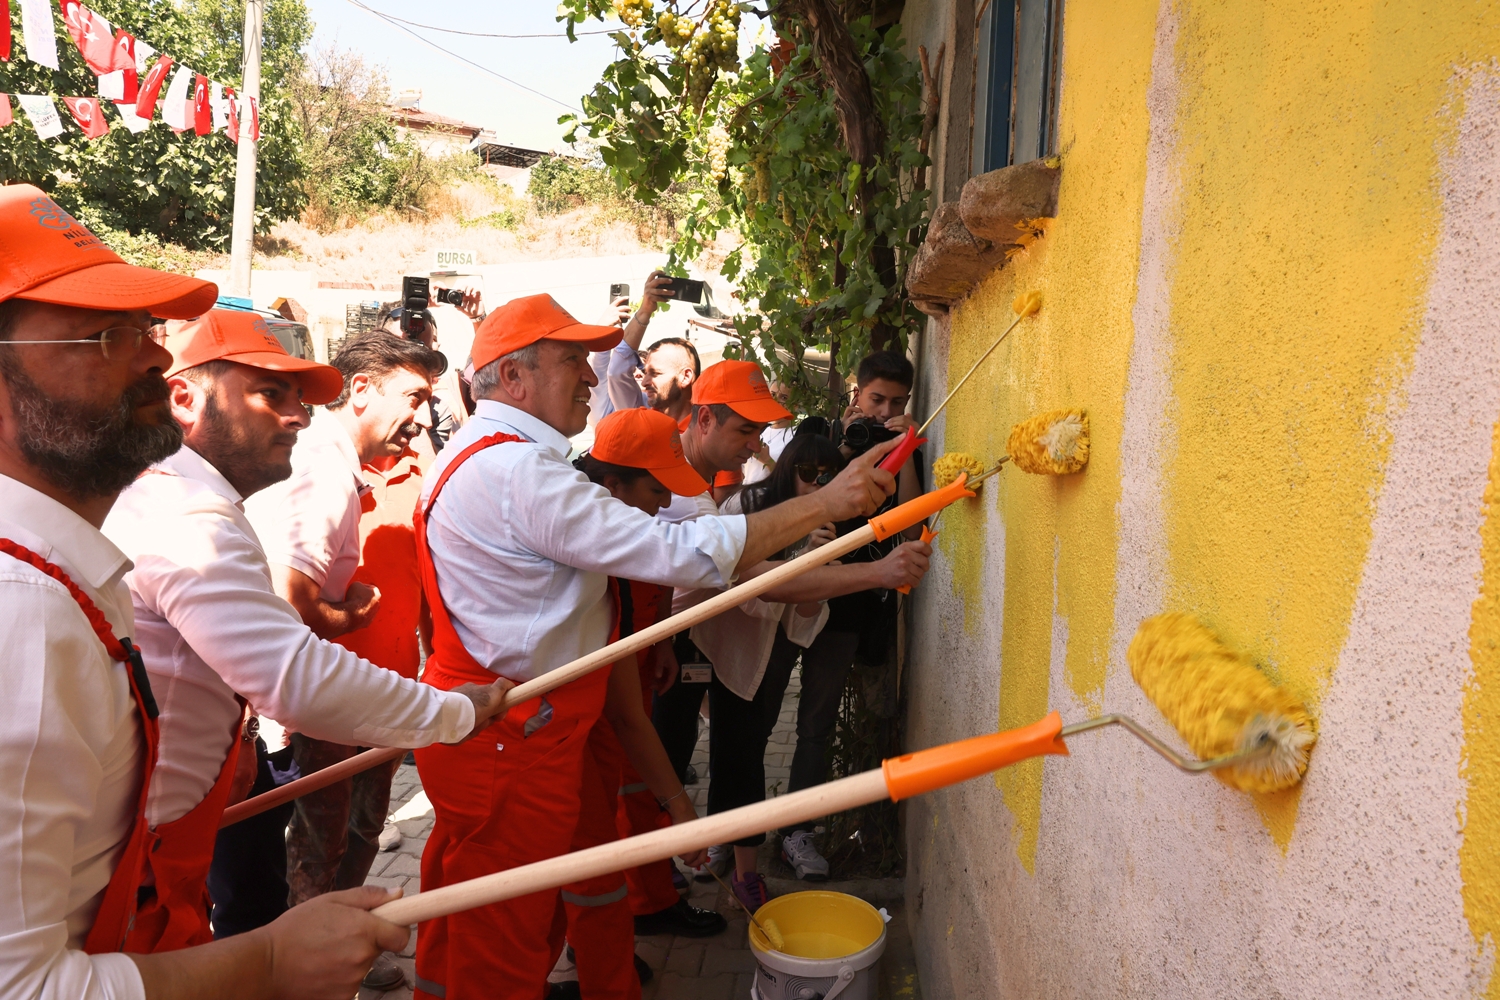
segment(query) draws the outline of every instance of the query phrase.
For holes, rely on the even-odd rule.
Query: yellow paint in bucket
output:
[[[794,957],[817,960],[836,959],[862,951],[876,942],[884,932],[884,920],[876,909],[857,897],[835,892],[808,891],[789,894],[771,900],[756,911],[756,918],[762,922],[774,920],[784,940],[784,947],[776,950],[756,926],[750,924],[751,941],[763,951],[777,951]]]

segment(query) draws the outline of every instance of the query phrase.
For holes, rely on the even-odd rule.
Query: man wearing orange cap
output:
[[[693,410],[683,444],[688,461],[705,480],[720,472],[737,469],[760,448],[762,433],[771,422],[792,416],[773,396],[762,372],[754,362],[726,360],[708,368],[693,386]],[[834,564],[816,568],[761,596],[762,602],[791,604],[818,601],[879,586],[916,585],[928,569],[929,545],[912,541],[897,547],[882,560],[850,565]],[[688,683],[685,678],[657,699],[653,720],[680,774],[696,744],[699,708],[711,684],[707,681]],[[736,895],[752,910],[767,897],[765,883],[753,866],[755,838],[748,838],[735,848],[738,859],[730,884]],[[690,500],[675,502],[659,514],[659,519],[679,524],[720,513],[711,495],[706,492]],[[678,633],[675,652],[680,664],[708,664],[686,633]],[[679,591],[673,595],[673,612],[680,612],[712,595],[712,591]],[[711,851],[714,866],[726,866],[731,854],[718,846]],[[773,567],[765,562],[745,572],[750,577]]]
[[[380,948],[399,947],[407,932],[365,912],[389,898],[386,892],[367,888],[326,897],[240,939],[162,954],[124,954],[154,837],[144,813],[157,744],[157,707],[137,649],[131,599],[122,579],[132,564],[99,530],[118,494],[147,467],[178,450],[183,433],[171,416],[164,373],[172,359],[156,340],[152,316],[195,316],[211,306],[218,291],[212,284],[128,265],[38,188],[0,186],[0,554],[0,655],[8,693],[0,702],[0,780],[8,807],[0,824],[0,875],[11,903],[0,911],[0,994],[63,1000],[277,997],[347,998]]]
[[[518,681],[541,675],[603,646],[615,629],[616,613],[606,595],[611,574],[673,587],[726,587],[741,565],[752,566],[822,523],[872,509],[895,488],[892,476],[874,467],[882,452],[865,455],[817,494],[759,513],[670,526],[614,500],[567,464],[568,437],[586,428],[592,375],[587,352],[612,348],[621,335],[617,328],[581,325],[547,295],[513,300],[487,317],[473,344],[475,415],[443,451],[428,478],[416,518],[424,590],[434,618],[434,649],[423,680],[443,688],[500,675]],[[566,849],[577,823],[582,762],[587,736],[603,705],[605,678],[596,672],[515,707],[482,739],[460,746],[417,750],[418,767],[437,819],[422,860],[423,885],[432,888],[553,856]],[[416,955],[419,996],[536,998],[556,957],[548,937],[553,915],[550,895],[538,894],[430,921],[421,928]]]
[[[242,736],[245,703],[320,737],[350,743],[414,746],[463,739],[496,712],[505,684],[441,693],[380,668],[314,635],[287,603],[273,593],[269,565],[243,509],[244,499],[289,476],[297,433],[308,425],[305,402],[331,402],[344,391],[339,369],[288,356],[258,315],[214,309],[195,321],[168,324],[167,346],[176,358],[167,376],[172,414],[183,429],[185,445],[126,490],[105,523],[105,532],[136,563],[127,578],[133,600],[140,645],[160,700],[161,754],[145,813],[159,842],[148,862],[155,888],[143,906],[126,946],[142,950],[193,945],[209,940],[206,881],[218,828],[240,753],[255,751]],[[409,344],[427,362],[428,349]]]
[[[678,778],[649,718],[654,676],[645,671],[657,653],[671,653],[665,641],[612,665],[601,721],[590,732],[581,793],[581,810],[571,849],[578,850],[699,818]],[[718,912],[693,907],[679,898],[671,877],[672,861],[664,860],[563,888],[561,895],[578,973],[578,982],[553,983],[548,1000],[564,1000],[573,996],[634,998],[651,974],[650,966],[633,956],[634,915],[638,901],[645,901],[644,914],[673,909],[688,936],[709,936],[723,931],[728,924]],[[611,496],[653,517],[674,496],[695,496],[709,486],[686,462],[675,420],[659,411],[636,408],[617,410],[597,423],[591,450],[573,463],[590,481],[607,489]],[[624,636],[654,624],[669,611],[671,588],[617,578],[620,635]],[[702,862],[703,851],[683,858],[691,866]]]

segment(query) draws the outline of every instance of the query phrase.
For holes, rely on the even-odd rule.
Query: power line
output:
[[[558,38],[566,38],[569,36],[564,32],[529,34],[510,34],[467,31],[420,23],[392,15],[381,14],[388,20],[419,28],[451,34],[473,37],[511,39]],[[601,29],[575,32],[576,36],[593,35],[610,35],[621,29]]]
[[[569,110],[581,112],[581,108],[563,101],[530,87],[435,43],[408,27],[399,20],[368,6],[360,0],[348,0],[351,4],[385,21],[395,27],[411,35],[429,47],[443,54],[519,89],[535,95]]]

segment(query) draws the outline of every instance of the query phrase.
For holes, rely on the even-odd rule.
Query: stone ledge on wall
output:
[[[943,316],[993,270],[1003,266],[1019,232],[1018,224],[1029,219],[1054,217],[1061,171],[1057,157],[1010,166],[973,177],[963,187],[959,201],[940,205],[933,214],[925,241],[914,256],[907,272],[906,288],[917,308],[930,315]]]

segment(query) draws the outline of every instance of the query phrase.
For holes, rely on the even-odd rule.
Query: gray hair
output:
[[[501,357],[476,370],[470,384],[471,396],[475,399],[492,398],[498,389],[500,380],[499,371],[500,365],[507,360],[512,361],[518,366],[534,371],[540,367],[540,343],[533,343]]]

